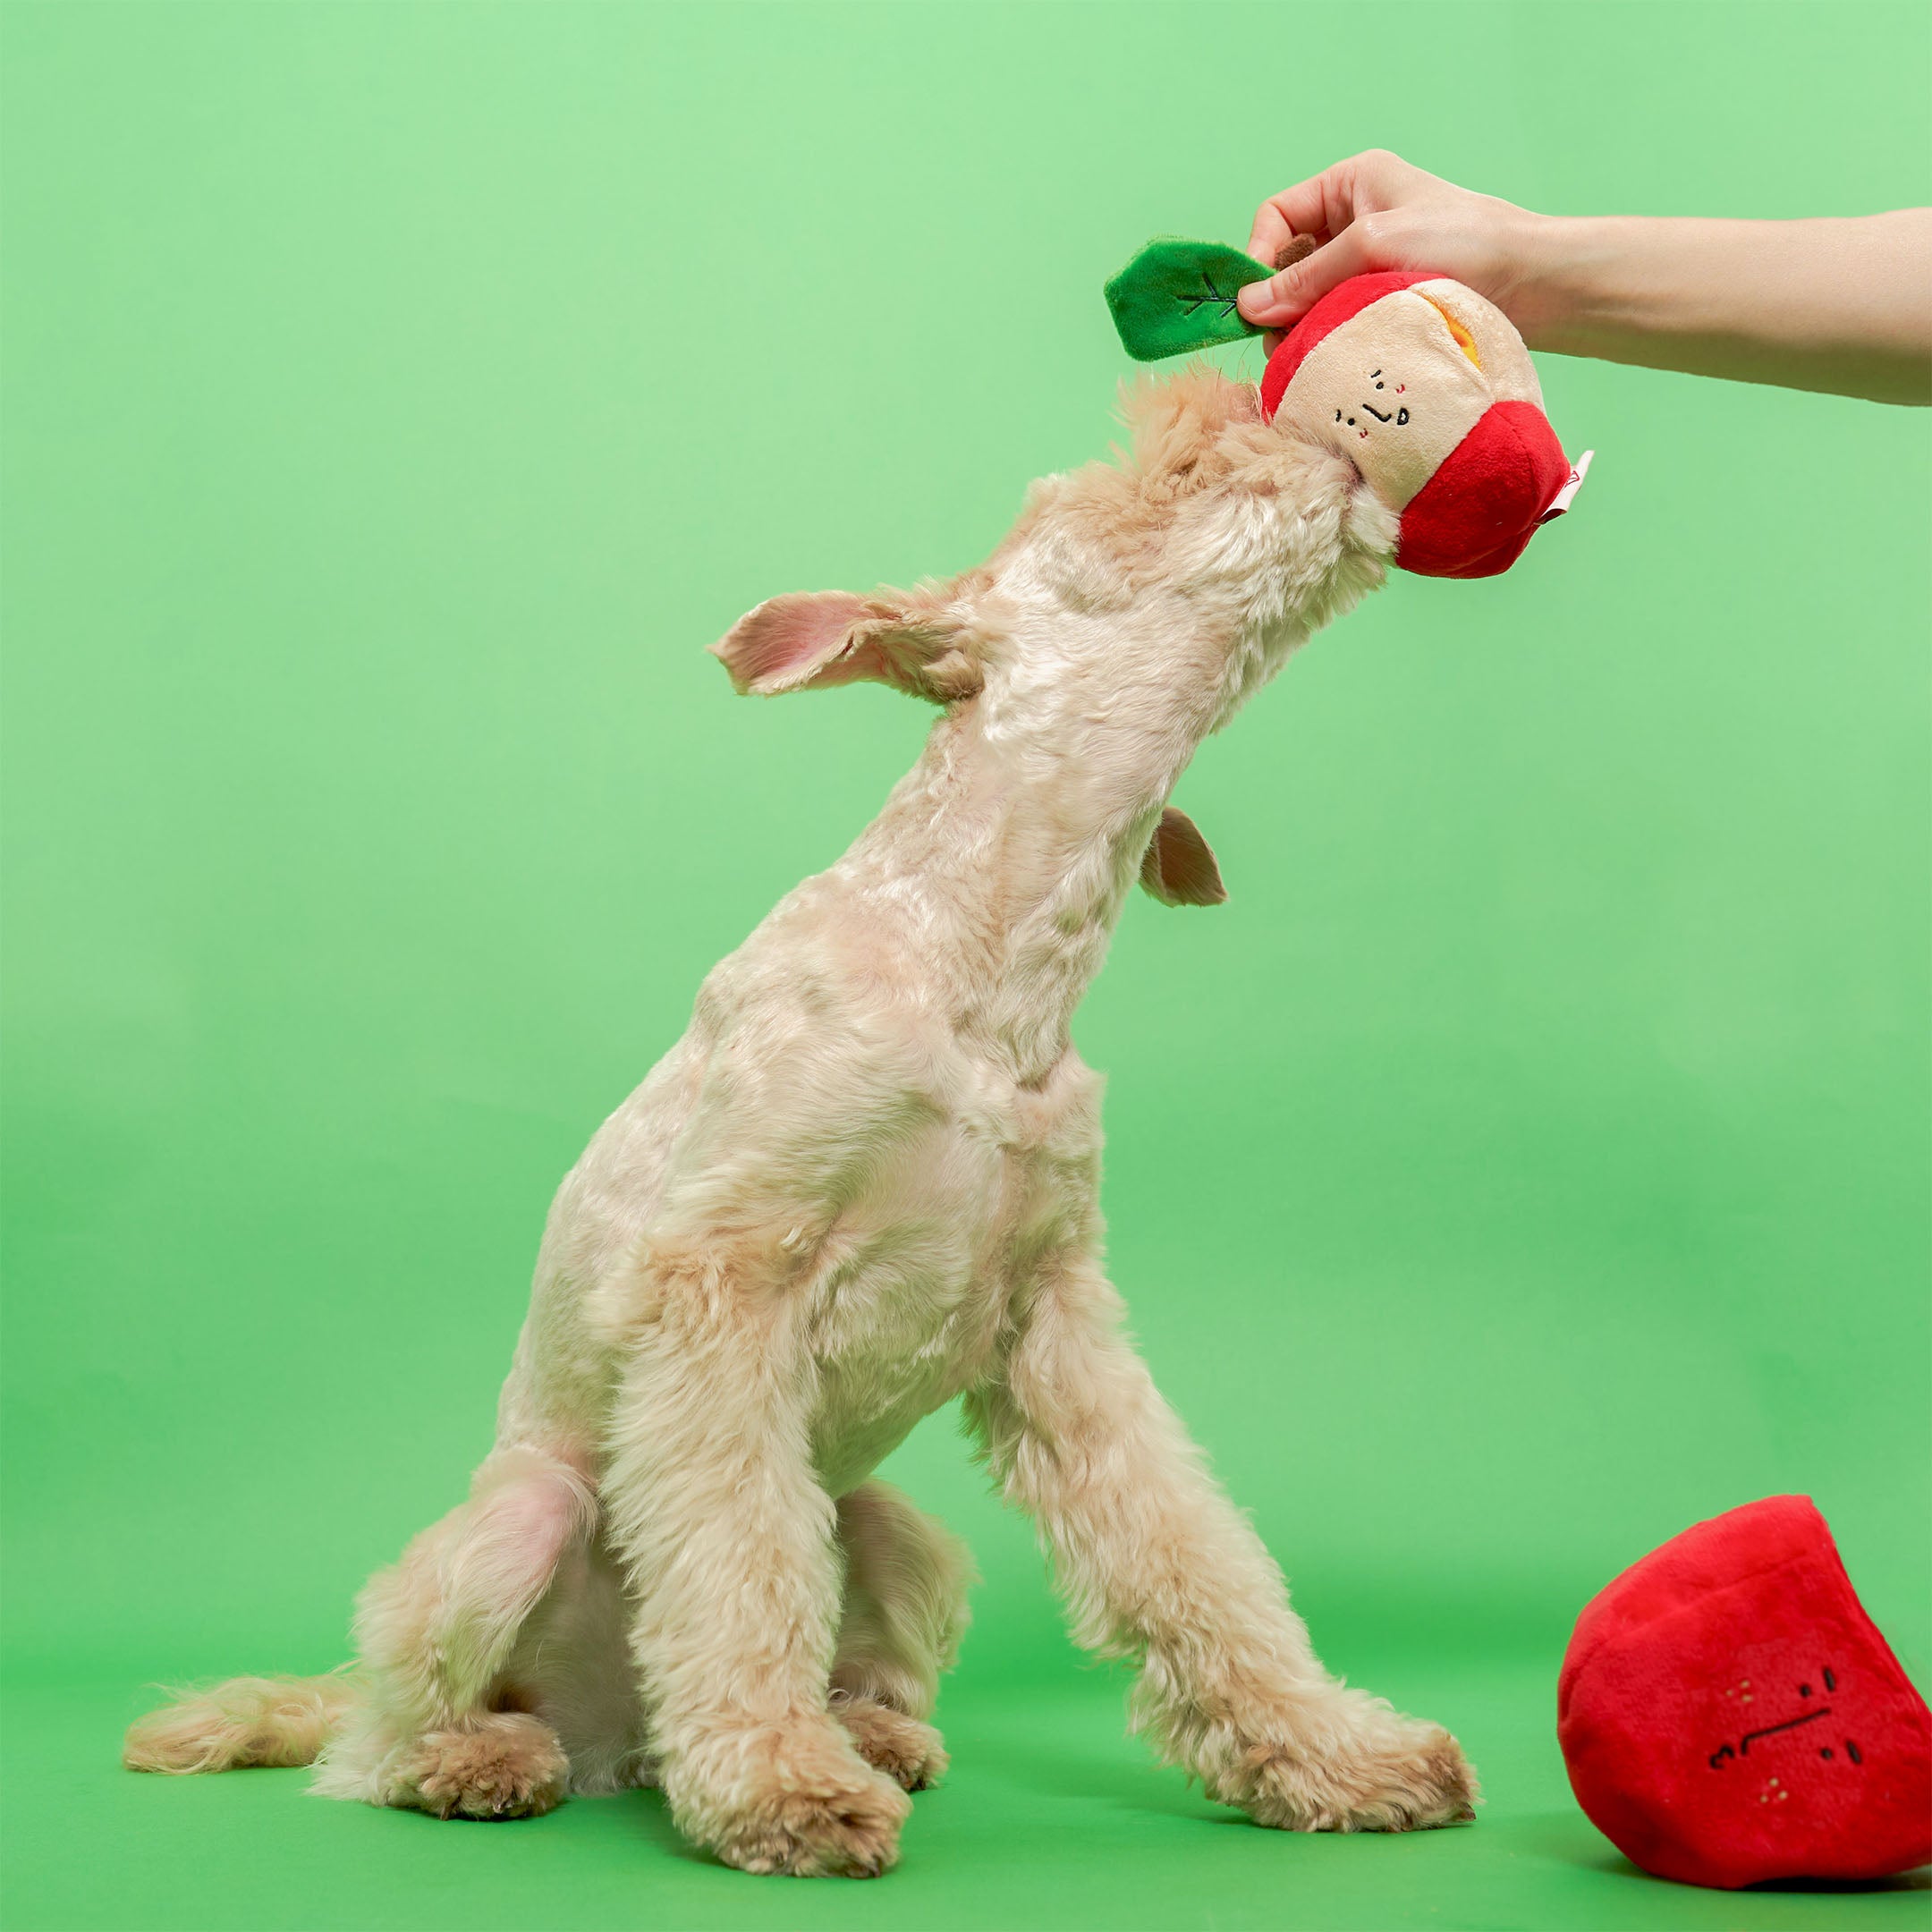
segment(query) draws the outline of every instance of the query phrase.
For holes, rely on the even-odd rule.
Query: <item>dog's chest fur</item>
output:
[[[835,1495],[862,1479],[921,1418],[983,1378],[993,1368],[1041,1257],[1093,1238],[1083,1204],[1092,1201],[1098,1167],[1100,1081],[1070,1049],[1038,1090],[1021,1088],[987,1067],[959,1093],[952,1117],[924,1123],[881,1161],[862,1193],[843,1211],[811,1258],[803,1285],[811,1350],[820,1377],[813,1448],[822,1479]]]
[[[1038,1085],[1024,1085],[955,1039],[937,1052],[944,1108],[924,1082],[881,1103],[877,1065],[848,1068],[892,1125],[869,1141],[829,1209],[814,1214],[806,1191],[791,1194],[793,1218],[765,1227],[756,1243],[769,1287],[792,1305],[815,1381],[811,1445],[821,1479],[835,1496],[860,1482],[919,1419],[992,1372],[1043,1256],[1095,1240],[1102,1082],[1071,1048]],[[500,1440],[573,1441],[581,1465],[595,1470],[623,1344],[622,1327],[637,1315],[608,1286],[638,1278],[619,1255],[662,1248],[682,1216],[675,1181],[660,1167],[666,1140],[706,1138],[702,1098],[714,1084],[699,1068],[716,1059],[688,1038],[602,1130],[558,1197],[518,1359],[504,1392]],[[754,1130],[733,1109],[726,1131],[751,1140]]]

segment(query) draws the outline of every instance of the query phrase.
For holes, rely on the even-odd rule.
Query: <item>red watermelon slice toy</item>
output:
[[[1874,1879],[1932,1860],[1932,1715],[1855,1595],[1824,1518],[1808,1497],[1775,1496],[1691,1527],[1617,1577],[1584,1609],[1568,1649],[1558,1688],[1558,1736],[1574,1794],[1590,1819],[1632,1861],[1660,1877],[1726,1889],[1781,1878]]]
[[[1527,349],[1512,324],[1492,303],[1458,282],[1432,273],[1380,273],[1354,277],[1329,292],[1296,325],[1270,357],[1258,391],[1262,417],[1347,457],[1401,523],[1394,563],[1416,574],[1468,578],[1499,574],[1520,556],[1540,523],[1567,509],[1589,467],[1589,452],[1572,469],[1543,411],[1540,386]],[[1106,287],[1107,299],[1124,346],[1144,360],[1253,334],[1233,303],[1239,286],[1271,272],[1239,251],[1218,244],[1164,241],[1150,243]]]

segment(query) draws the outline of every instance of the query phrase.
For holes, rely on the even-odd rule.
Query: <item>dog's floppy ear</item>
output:
[[[1214,854],[1198,828],[1185,813],[1172,806],[1165,807],[1141,861],[1140,882],[1151,895],[1166,905],[1212,905],[1225,902],[1227,895]]]
[[[846,592],[788,593],[768,599],[741,618],[711,650],[724,665],[740,694],[767,695],[874,680],[940,704],[970,695],[980,687],[980,670],[962,645],[960,623],[941,611],[919,609],[883,594],[867,598]]]

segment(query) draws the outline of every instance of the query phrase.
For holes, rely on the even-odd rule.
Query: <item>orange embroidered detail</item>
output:
[[[1414,292],[1430,303],[1443,318],[1453,337],[1470,362],[1479,369],[1482,366],[1474,339],[1466,328],[1439,302],[1419,289]]]

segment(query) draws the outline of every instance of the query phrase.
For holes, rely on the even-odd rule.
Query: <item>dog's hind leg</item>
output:
[[[574,1468],[536,1449],[521,1447],[496,1452],[479,1468],[470,1500],[414,1540],[395,1567],[374,1577],[359,1601],[356,1628],[369,1696],[321,1758],[314,1788],[322,1794],[465,1818],[495,1818],[540,1813],[558,1803],[569,1785],[570,1766],[555,1733],[504,1679],[521,1631],[550,1587],[564,1555],[587,1542],[595,1530],[597,1506],[589,1484]]]
[[[940,1674],[952,1666],[967,1619],[966,1591],[974,1572],[965,1545],[892,1486],[871,1480],[846,1495],[837,1503],[837,1535],[846,1570],[843,1613],[831,1682],[831,1707],[866,1760],[912,1791],[936,1782],[948,1761],[939,1734],[929,1723]]]

